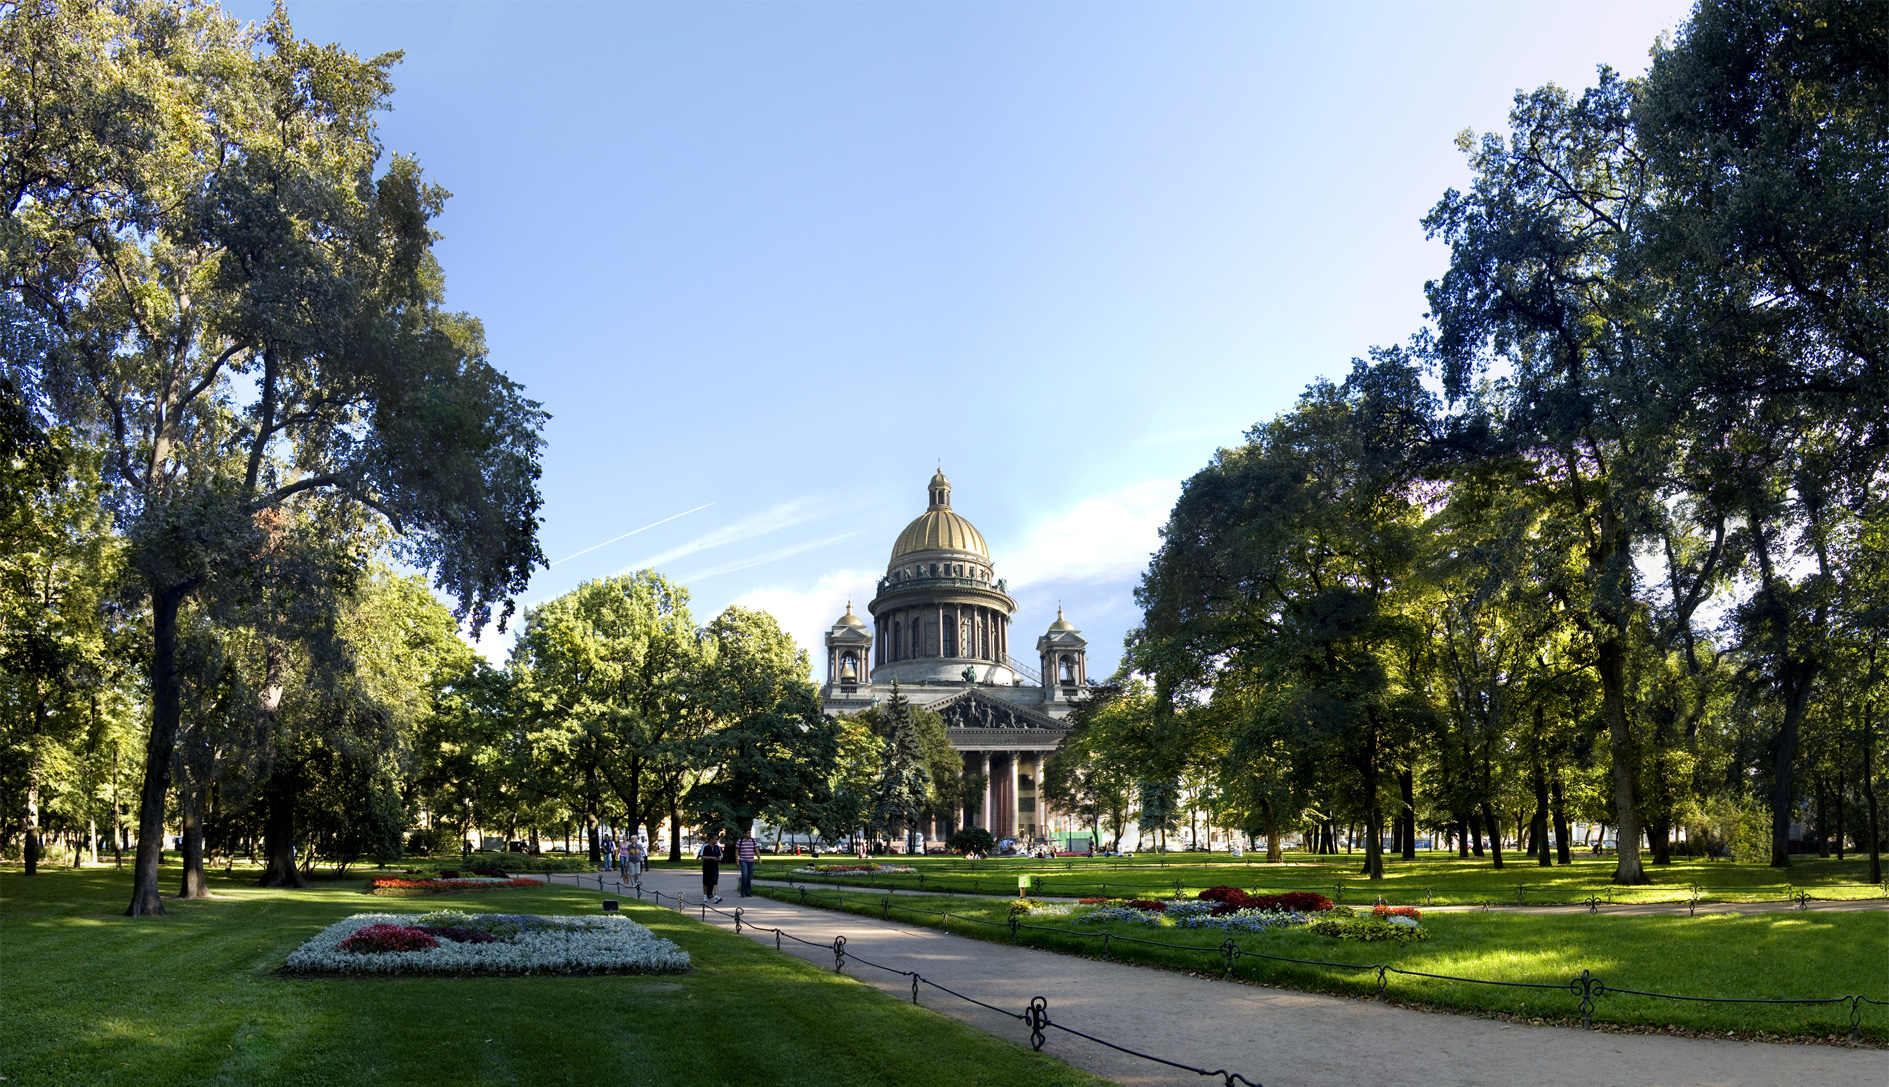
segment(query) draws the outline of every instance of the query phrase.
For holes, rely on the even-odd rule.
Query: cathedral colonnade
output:
[[[967,750],[962,752],[964,761],[963,775],[983,777],[985,783],[980,804],[969,807],[967,825],[985,828],[998,840],[1009,838],[1028,840],[1047,836],[1048,814],[1040,793],[1042,767],[1051,752],[1044,750]]]

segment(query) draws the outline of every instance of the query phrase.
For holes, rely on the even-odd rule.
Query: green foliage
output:
[[[1373,917],[1332,917],[1326,916],[1310,922],[1307,926],[1308,931],[1316,935],[1356,942],[1395,941],[1413,941],[1429,939],[1430,933],[1420,926],[1404,926]]]
[[[996,841],[987,829],[980,827],[965,827],[953,833],[947,841],[947,848],[955,853],[964,854],[973,853],[988,854],[996,850]]]
[[[691,760],[702,773],[684,801],[690,814],[706,826],[746,831],[761,816],[778,823],[815,819],[827,801],[838,752],[839,725],[821,713],[805,652],[765,613],[731,605],[703,631],[703,646],[708,662],[691,695],[711,725],[705,734],[691,745]]]

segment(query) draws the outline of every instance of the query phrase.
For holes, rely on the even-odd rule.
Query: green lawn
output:
[[[501,912],[596,913],[598,895],[566,888],[403,899],[367,897],[359,880],[322,883],[306,891],[265,891],[213,875],[214,901],[167,902],[170,918],[132,920],[118,915],[129,895],[128,870],[47,870],[29,880],[16,868],[0,869],[0,960],[6,998],[0,1002],[0,1075],[7,1084],[137,1085],[196,1084],[474,1085],[478,1084],[667,1085],[1096,1085],[1102,1080],[740,937],[656,907],[626,901],[631,916],[690,951],[696,969],[683,976],[287,980],[272,975],[291,950],[328,923],[360,911],[417,912],[444,906]]]
[[[1048,861],[1003,858],[969,861],[953,858],[883,858],[879,860],[916,864],[920,872],[870,878],[793,875],[809,858],[768,858],[759,868],[760,877],[847,886],[891,887],[952,893],[1015,895],[1019,874],[1034,875],[1033,893],[1050,895],[1171,896],[1225,884],[1258,891],[1313,890],[1349,904],[1372,903],[1380,894],[1390,904],[1471,904],[1483,902],[1579,903],[1594,895],[1615,902],[1671,902],[1687,900],[1691,883],[1700,885],[1706,902],[1785,900],[1797,888],[1819,899],[1884,898],[1885,887],[1864,883],[1867,860],[1801,857],[1789,871],[1757,865],[1677,859],[1669,866],[1648,866],[1653,883],[1638,887],[1611,887],[1612,857],[1579,856],[1572,865],[1541,868],[1530,858],[1505,855],[1505,869],[1495,871],[1489,860],[1419,853],[1417,860],[1386,859],[1384,880],[1371,882],[1358,874],[1363,856],[1288,854],[1284,864],[1267,864],[1251,855],[1239,861],[1225,855],[1181,854],[1163,858],[1064,858]],[[849,857],[821,858],[821,863],[849,863]]]
[[[1428,914],[1423,921],[1432,938],[1421,942],[1356,942],[1327,939],[1296,930],[1233,937],[1241,951],[1352,964],[1378,964],[1464,978],[1563,985],[1586,969],[1611,987],[1699,997],[1813,997],[1857,994],[1889,1001],[1889,912],[1873,911],[1641,917],[1466,912]],[[1599,997],[1594,1018],[1607,1022],[1680,1026],[1691,1030],[1810,1035],[1848,1034],[1849,1006],[1721,1004],[1659,1000],[1608,993]],[[1224,961],[1216,949],[1227,935],[1216,929],[1153,928],[1130,924],[1073,925],[1066,917],[1024,922],[1067,931],[1018,930],[1019,943],[1094,957],[1103,954],[1101,932],[1207,950],[1185,951],[1110,940],[1110,957],[1218,974]],[[1008,902],[987,897],[832,892],[809,888],[806,904],[877,916],[938,927],[948,912],[951,932],[1002,942],[1012,939],[1005,922]],[[1474,1012],[1502,1012],[1553,1019],[1578,1018],[1578,1000],[1569,992],[1498,987],[1390,975],[1390,996]],[[1377,974],[1241,957],[1235,967],[1240,977],[1287,987],[1346,993],[1375,993]],[[1889,1007],[1863,1005],[1862,1026],[1867,1037],[1889,1040]],[[755,888],[769,897],[799,902],[799,891],[776,887]]]

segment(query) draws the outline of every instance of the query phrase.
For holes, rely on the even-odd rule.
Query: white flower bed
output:
[[[417,951],[358,953],[340,949],[341,942],[365,926],[378,923],[414,925],[425,915],[368,913],[354,915],[325,928],[290,955],[284,967],[291,972],[310,973],[393,975],[404,974],[457,975],[572,974],[626,973],[641,974],[686,972],[691,966],[689,955],[672,942],[623,916],[533,918],[550,924],[539,931],[525,931],[493,943],[463,943],[441,938],[436,948]]]

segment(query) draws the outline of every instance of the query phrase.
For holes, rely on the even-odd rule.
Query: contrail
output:
[[[570,560],[660,525],[706,508],[715,504],[711,502],[657,521],[580,551],[548,564],[548,568]]]

